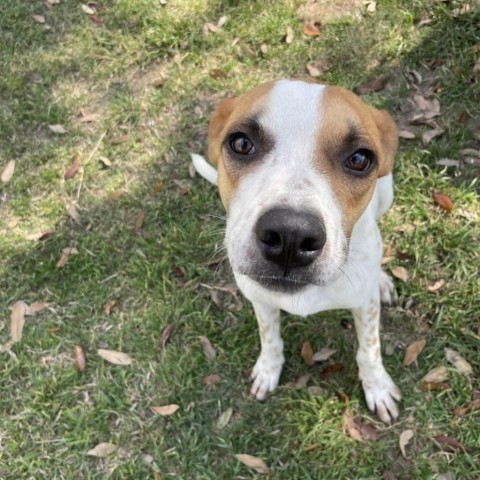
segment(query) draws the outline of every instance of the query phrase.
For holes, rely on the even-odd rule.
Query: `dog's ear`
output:
[[[228,98],[220,102],[220,103],[214,111],[210,122],[208,134],[208,157],[210,161],[215,164],[218,164],[221,151],[222,132],[228,118],[234,109],[237,102],[237,98]]]
[[[374,119],[379,132],[383,151],[380,161],[381,161],[378,172],[378,177],[381,177],[390,174],[392,171],[396,153],[398,148],[398,134],[396,125],[389,113],[384,110],[379,110],[371,107]]]

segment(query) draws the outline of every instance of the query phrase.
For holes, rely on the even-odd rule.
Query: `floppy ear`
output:
[[[381,177],[390,174],[392,171],[396,153],[398,148],[398,137],[397,128],[391,116],[384,110],[378,110],[372,107],[371,107],[376,125],[379,131],[383,152],[378,172],[378,177]]]
[[[208,157],[211,163],[218,164],[221,151],[222,133],[223,129],[228,118],[234,109],[238,98],[228,98],[220,102],[220,103],[215,110],[210,121],[208,136]]]

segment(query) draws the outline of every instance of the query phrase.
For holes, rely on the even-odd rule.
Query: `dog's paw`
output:
[[[396,293],[393,281],[391,277],[381,269],[379,286],[380,288],[380,298],[382,303],[387,305],[391,305],[396,299]]]
[[[399,413],[398,403],[401,399],[401,393],[400,391],[386,371],[378,378],[367,379],[362,381],[365,396],[369,409],[377,415],[384,423],[389,424],[397,420]]]
[[[274,360],[260,356],[257,361],[252,371],[251,377],[253,380],[253,384],[251,388],[251,394],[257,398],[257,400],[264,400],[269,392],[273,391],[278,384],[284,361],[283,356]]]

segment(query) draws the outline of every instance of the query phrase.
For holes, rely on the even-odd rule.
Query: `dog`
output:
[[[390,304],[394,293],[392,279],[381,270],[382,240],[376,220],[390,209],[393,200],[392,169],[399,140],[395,123],[387,112],[368,105],[355,94],[343,88],[299,80],[279,80],[263,84],[240,96],[221,101],[213,113],[208,132],[208,157],[217,170],[198,155],[192,154],[193,163],[199,173],[218,187],[227,215],[225,242],[234,277],[241,292],[252,303],[260,333],[261,353],[253,369],[251,393],[260,401],[276,388],[285,359],[280,331],[280,310],[303,316],[330,309],[351,309],[358,340],[357,363],[367,405],[386,424],[398,419],[401,393],[383,366],[379,336],[380,302]]]

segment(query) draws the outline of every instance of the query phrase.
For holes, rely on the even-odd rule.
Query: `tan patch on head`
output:
[[[366,207],[373,193],[377,178],[388,174],[392,171],[394,157],[398,144],[398,139],[394,122],[386,112],[377,110],[363,102],[358,96],[347,90],[339,87],[327,87],[323,95],[321,104],[322,116],[320,128],[318,133],[317,154],[317,168],[322,174],[327,176],[344,213],[345,230],[350,234],[356,222]],[[344,146],[352,135],[352,131],[360,134],[363,140],[355,148],[364,148],[375,150],[378,162],[377,171],[365,176],[355,176],[344,171],[343,162],[347,159],[340,156],[351,154],[355,151],[346,151]]]
[[[230,126],[236,122],[246,118],[256,112],[262,104],[273,87],[275,82],[267,82],[240,96],[224,100],[218,105],[213,114],[210,123],[208,135],[208,156],[210,161],[218,165],[218,181],[220,194],[223,204],[227,210],[231,199],[238,185],[240,178],[237,170],[229,168],[225,163],[222,149],[222,145],[226,134]]]

